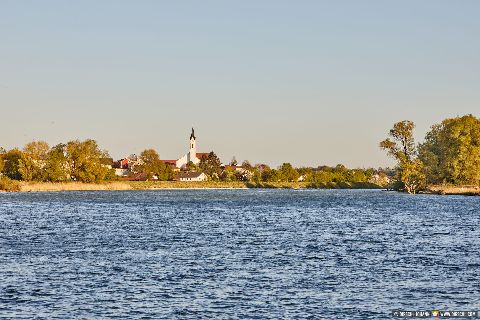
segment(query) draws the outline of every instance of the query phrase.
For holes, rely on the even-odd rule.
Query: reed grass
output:
[[[0,176],[0,191],[13,192],[20,191],[20,184],[18,181],[12,180],[7,177],[3,176]]]
[[[480,187],[478,186],[468,186],[448,185],[433,185],[428,188],[429,191],[433,193],[439,194],[452,195],[480,195]]]
[[[8,190],[11,191],[36,192],[49,191],[82,191],[105,190],[138,190],[161,189],[236,189],[259,188],[286,189],[356,189],[363,188],[368,189],[381,188],[375,184],[362,183],[320,183],[298,182],[261,182],[223,181],[201,181],[197,182],[191,181],[186,182],[176,181],[117,181],[97,183],[65,182],[61,183],[41,182],[21,182],[9,180],[18,186],[17,190]]]
[[[240,189],[247,188],[246,183],[239,181],[176,181],[130,181],[129,184],[133,189],[141,190],[150,189],[218,189]]]
[[[127,183],[123,182],[116,182],[94,183],[68,182],[60,182],[56,183],[46,182],[20,182],[20,191],[27,192],[57,191],[84,191],[107,190],[132,190],[131,186]]]

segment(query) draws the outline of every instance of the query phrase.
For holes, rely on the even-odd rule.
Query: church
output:
[[[191,161],[193,164],[197,165],[200,163],[200,159],[203,157],[207,157],[209,153],[197,153],[196,148],[196,139],[194,131],[193,127],[190,136],[189,151],[183,156],[177,160],[175,161],[175,165],[177,168],[181,168]],[[169,160],[166,160],[170,163],[173,164],[173,161]]]

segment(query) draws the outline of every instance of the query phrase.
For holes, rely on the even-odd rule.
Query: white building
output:
[[[124,177],[128,176],[129,172],[130,173],[129,169],[121,168],[115,168],[115,175],[117,176]]]
[[[189,152],[180,158],[176,161],[176,168],[180,168],[186,165],[191,161],[192,163],[196,165],[200,163],[201,156],[202,157],[208,155],[208,153],[197,153],[196,150],[196,139],[193,127],[191,133],[190,137]]]
[[[202,172],[181,172],[178,176],[179,180],[182,181],[205,181],[207,180],[207,176]]]

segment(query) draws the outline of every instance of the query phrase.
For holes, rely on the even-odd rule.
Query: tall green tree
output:
[[[405,120],[400,122],[395,123],[389,134],[390,137],[380,142],[380,147],[384,150],[397,161],[397,178],[403,185],[405,190],[409,193],[415,193],[425,187],[425,176],[423,172],[423,165],[420,159],[417,158],[417,152],[413,134],[415,126],[413,122]]]
[[[259,183],[260,183],[262,179],[260,170],[255,166],[253,168],[252,166],[251,172],[252,174],[250,178],[250,181],[252,181],[258,184]]]
[[[37,180],[39,181],[44,179],[44,168],[46,164],[47,153],[49,152],[49,146],[47,142],[41,141],[33,141],[27,144],[26,144],[23,150],[23,155],[20,161],[20,170],[22,174],[23,179],[27,181],[33,180]]]
[[[3,155],[3,164],[4,162],[3,172],[6,176],[12,179],[19,180],[30,181],[39,178],[41,172],[39,168],[30,156],[24,152],[20,150],[16,149],[12,149]]]
[[[439,124],[433,125],[427,134],[424,142],[419,147],[419,157],[424,164],[426,175],[429,183],[440,183],[471,184],[480,185],[480,120],[472,115],[467,115],[460,117],[446,119]]]
[[[295,181],[299,178],[299,174],[295,168],[289,163],[283,163],[278,169],[280,181],[286,181],[291,182]]]
[[[278,182],[280,179],[279,172],[275,169],[270,168],[268,165],[263,165],[262,167],[261,176],[261,180],[265,182]]]
[[[236,171],[232,166],[228,166],[224,168],[221,174],[220,179],[223,181],[235,181],[237,180]]]
[[[141,163],[140,168],[141,172],[146,173],[148,179],[152,179],[155,176],[157,176],[159,180],[165,181],[171,179],[173,174],[172,170],[170,166],[162,162],[158,153],[153,149],[146,149],[141,153],[140,157]]]
[[[337,164],[334,168],[331,169],[332,179],[333,182],[338,182],[336,183],[351,181],[352,179],[350,171],[347,169],[345,165],[341,164]]]
[[[21,175],[22,179],[22,180],[27,181],[37,180],[41,180],[41,173],[42,175],[41,169],[38,163],[37,163],[28,155],[24,153],[23,152],[21,157],[18,161],[19,169],[18,169]]]
[[[69,180],[68,163],[65,154],[66,144],[58,144],[49,151],[46,156],[46,162],[44,170],[44,180],[54,182],[60,182]]]
[[[17,149],[12,149],[3,155],[4,164],[3,171],[4,175],[8,177],[9,178],[17,180],[22,180],[22,174],[20,168],[20,166],[21,160],[23,156],[23,152]]]
[[[84,141],[75,140],[68,142],[65,149],[66,153],[66,157],[71,178],[78,181],[85,182],[95,182],[104,180],[111,175],[111,169],[101,164],[102,158],[109,158],[108,153],[101,150],[95,140],[88,139]]]
[[[220,160],[216,154],[213,151],[209,153],[207,157],[203,157],[200,161],[199,166],[200,170],[206,174],[211,178],[215,180],[215,179],[219,179],[219,178],[221,174],[221,164]]]
[[[25,154],[26,154],[34,160],[40,161],[46,159],[47,153],[48,153],[50,149],[48,143],[44,141],[33,141],[27,144],[26,144],[23,150]]]

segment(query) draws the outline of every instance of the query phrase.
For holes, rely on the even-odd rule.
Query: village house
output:
[[[117,176],[124,177],[128,176],[130,174],[129,163],[129,159],[126,158],[113,162],[113,167],[115,171],[115,175]]]
[[[120,177],[124,177],[128,176],[130,172],[129,169],[118,168],[114,168],[115,172],[115,175]]]
[[[205,181],[207,180],[207,176],[202,172],[180,172],[178,176],[179,181],[185,182],[188,181]]]
[[[135,167],[141,165],[142,163],[141,159],[137,156],[137,155],[133,154],[126,158],[113,162],[113,169],[115,169],[115,175],[117,176],[124,177],[128,176],[132,174],[138,173]]]

